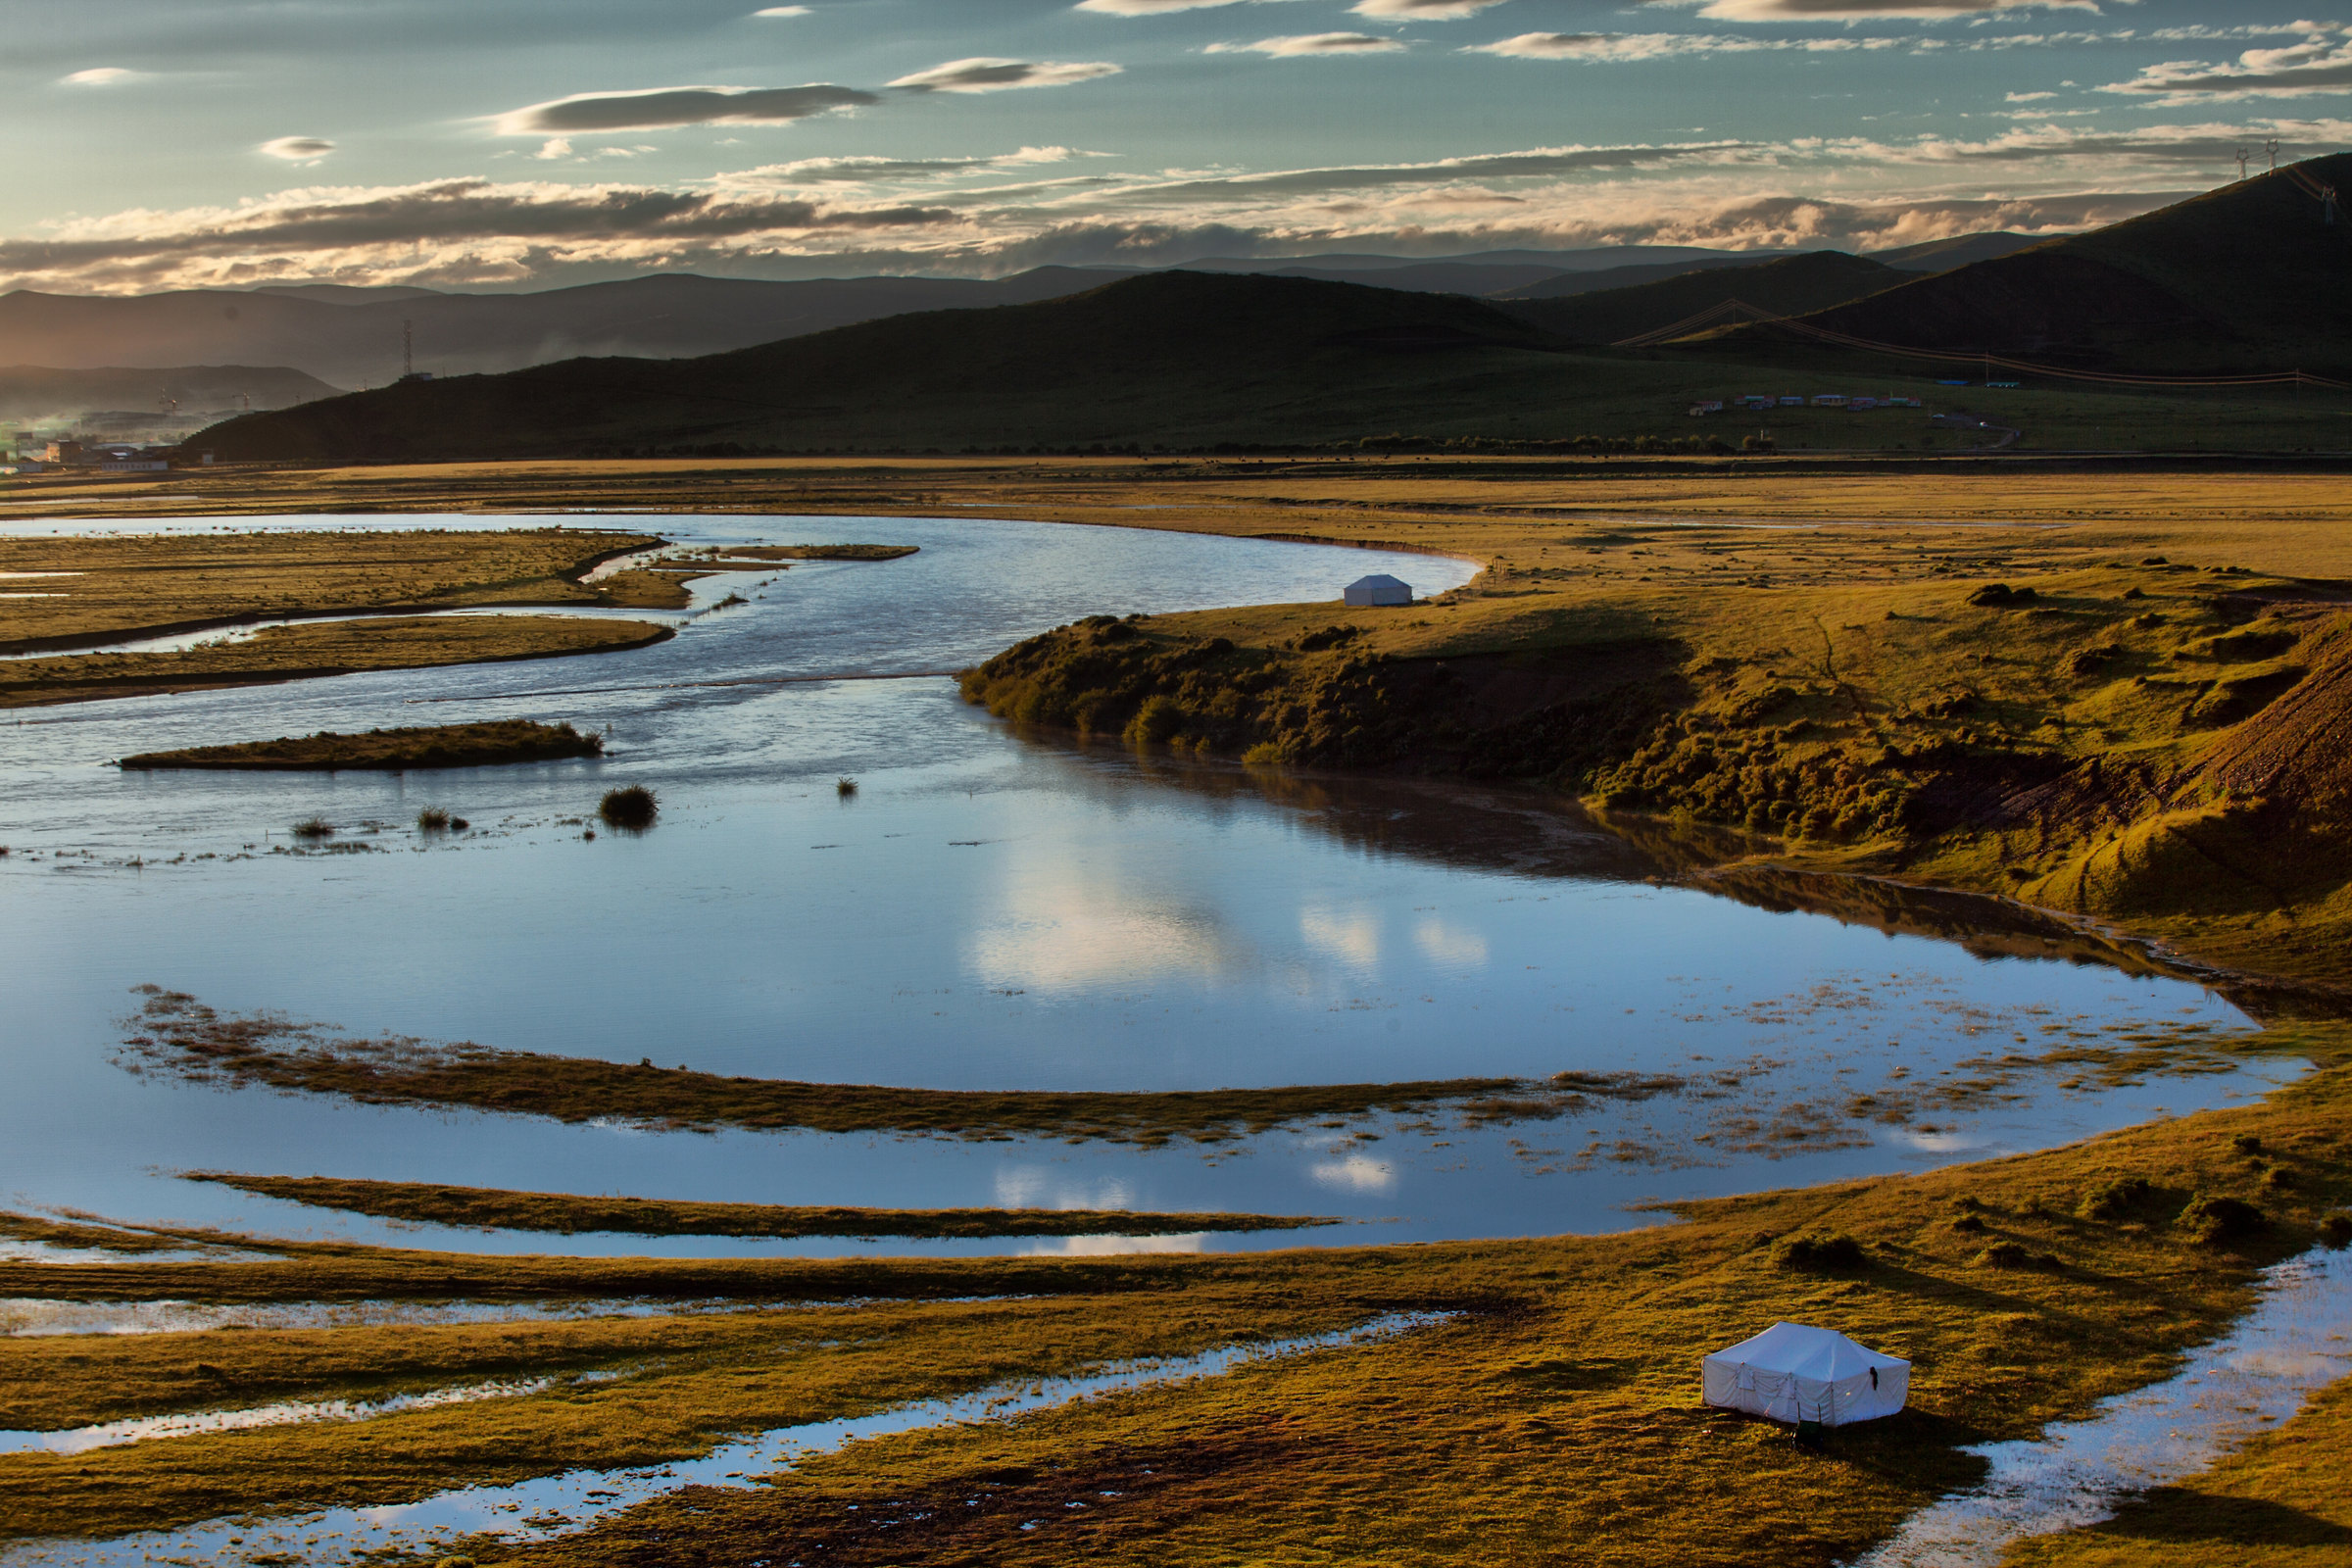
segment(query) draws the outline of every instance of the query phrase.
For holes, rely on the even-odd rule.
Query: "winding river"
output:
[[[1438,592],[1475,570],[1453,559],[1124,529],[964,519],[665,516],[641,522],[688,546],[857,541],[920,545],[918,556],[703,578],[673,641],[623,655],[416,671],[25,711],[0,726],[0,1189],[8,1205],[467,1249],[657,1252],[1044,1251],[1325,1245],[1613,1229],[1654,1221],[1639,1204],[1984,1157],[2262,1093],[2298,1064],[2197,1058],[2194,1073],[2117,1070],[2132,1040],[2226,1039],[2248,1020],[2194,982],[1755,907],[1685,883],[1556,798],[1507,789],[1291,776],[1019,733],[961,702],[947,672],[1081,614],[1325,599],[1371,570]],[[1649,1092],[1589,1098],[1552,1119],[1480,1123],[1454,1112],[1295,1127],[1210,1146],[648,1131],[209,1089],[127,1073],[115,1059],[135,985],[184,990],[224,1010],[277,1009],[350,1029],[760,1076],[954,1088],[1161,1089],[1565,1073],[1644,1075]],[[186,1169],[394,1179],[696,1200],[904,1206],[1012,1204],[1319,1213],[1350,1224],[1248,1236],[857,1243],[495,1235],[333,1216],[177,1178]],[[277,735],[519,715],[611,729],[607,760],[407,776],[120,773],[108,760],[133,752]],[[661,825],[642,837],[583,836],[600,793],[638,781],[661,792]],[[407,525],[375,517],[90,524],[120,530]],[[471,832],[426,842],[411,826],[426,804],[468,817]],[[324,851],[286,831],[317,812],[339,828]]]

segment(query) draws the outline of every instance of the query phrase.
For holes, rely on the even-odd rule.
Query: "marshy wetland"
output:
[[[1268,1530],[1299,1560],[1454,1554],[1504,1537],[1534,1559],[1611,1528],[1601,1560],[1641,1562],[1671,1527],[1666,1495],[1726,1521],[1721,1561],[1775,1542],[1809,1562],[1850,1555],[1982,1471],[1967,1445],[2015,1440],[2150,1381],[2249,1308],[2263,1264],[2311,1245],[2339,1195],[2335,1026],[2264,987],[2021,905],[1750,863],[1708,823],[1596,819],[1558,794],[1506,784],[1326,772],[992,718],[952,675],[1081,617],[1320,602],[1376,569],[1433,596],[1468,584],[1480,561],[1413,552],[978,518],[708,514],[648,518],[683,604],[631,611],[671,635],[613,657],[448,666],[36,710],[10,727],[0,917],[10,948],[0,1187],[17,1212],[0,1297],[102,1302],[158,1333],[10,1333],[0,1427],[64,1432],[213,1412],[217,1429],[1,1458],[0,1522],[27,1563],[175,1555],[343,1563],[359,1548],[561,1562],[663,1561],[683,1524],[719,1553],[782,1541],[880,1562],[913,1540],[946,1556],[1162,1560],[1189,1529],[1208,1556]],[[1830,1321],[1922,1362],[1918,1414],[1824,1458],[1693,1409],[1688,1363],[1760,1313]],[[408,772],[122,771],[113,759],[235,742],[530,718],[603,738],[601,756]],[[758,1486],[781,1450],[730,1440],[866,1420],[873,1432]],[[2203,1240],[2173,1218],[2229,1195],[2260,1213],[2255,1230]],[[639,785],[659,794],[650,827],[612,830],[599,800]],[[157,1316],[234,1305],[294,1315],[248,1328]],[[809,559],[844,538],[920,547],[896,559]],[[393,1328],[361,1309],[387,1300],[458,1315]],[[1971,1380],[2005,1391],[1997,1417],[1941,1397]],[[1836,1521],[1805,1509],[1827,1488],[1859,1494]],[[1073,1396],[1123,1367],[1137,1375],[1115,1399]],[[548,1314],[564,1301],[628,1303],[612,1317]],[[257,1497],[289,1512],[268,1529],[236,1522]],[[1607,1471],[1573,1497],[1534,1477]],[[1855,1245],[1788,1254],[1786,1240],[1819,1232]]]

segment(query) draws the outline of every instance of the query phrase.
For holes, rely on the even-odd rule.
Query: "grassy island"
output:
[[[122,759],[118,765],[126,770],[209,769],[214,770],[326,771],[342,769],[391,771],[514,763],[602,756],[603,736],[577,731],[568,721],[551,725],[531,720],[505,720],[436,726],[379,729],[357,734],[320,732],[314,735],[138,754]]]
[[[188,1178],[303,1204],[412,1222],[567,1234],[606,1232],[653,1236],[963,1238],[1105,1235],[1154,1236],[1295,1229],[1340,1223],[1328,1218],[1236,1213],[1147,1212],[1134,1210],[1002,1208],[897,1209],[671,1200],[509,1191],[423,1183],[194,1172]]]
[[[236,533],[20,537],[0,540],[0,570],[39,584],[37,596],[0,600],[0,654],[24,656],[0,663],[0,709],[283,681],[365,670],[420,667],[634,649],[666,639],[671,629],[651,622],[521,614],[458,617],[425,613],[475,605],[669,608],[652,588],[684,596],[668,578],[641,586],[628,571],[599,584],[583,580],[601,562],[662,544],[659,536],[564,528],[506,530],[255,531]],[[252,636],[199,640],[174,652],[107,651],[112,645],[258,625]]]
[[[414,1102],[581,1121],[606,1117],[664,1128],[931,1134],[985,1141],[1031,1135],[1160,1146],[1178,1138],[1212,1144],[1304,1120],[1456,1104],[1481,1120],[1545,1118],[1575,1108],[1577,1096],[1638,1095],[1647,1081],[1583,1074],[1544,1084],[1498,1078],[1164,1092],[959,1091],[755,1078],[504,1050],[472,1044],[343,1037],[338,1031],[273,1014],[222,1015],[190,996],[151,987],[125,1046],[127,1065],[204,1082],[343,1096],[367,1103]]]

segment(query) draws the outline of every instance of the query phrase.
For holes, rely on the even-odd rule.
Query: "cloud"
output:
[[[1130,17],[1167,14],[1191,10],[1215,8],[1245,2],[1245,0],[1080,0],[1074,9],[1085,12]],[[1248,0],[1248,3],[1264,3],[1264,0]]]
[[[1355,14],[1369,17],[1407,20],[1451,20],[1465,18],[1503,3],[1505,0],[1358,0],[1350,9]]]
[[[1939,20],[2000,12],[2044,9],[2099,10],[2097,0],[1704,0],[1698,14],[1709,19],[1749,22],[1790,22],[1887,19]],[[1649,3],[1686,4],[1692,0],[1649,0]]]
[[[1396,39],[1355,32],[1328,32],[1317,34],[1267,37],[1249,44],[1214,43],[1206,47],[1208,53],[1255,52],[1275,57],[1303,57],[1398,52],[1405,46]]]
[[[956,213],[933,206],[850,207],[749,193],[710,193],[629,185],[494,181],[464,176],[406,187],[304,187],[230,206],[169,211],[133,210],[107,218],[55,224],[40,238],[0,240],[0,279],[75,280],[85,292],[256,282],[287,277],[370,279],[403,277],[514,281],[587,265],[617,264],[625,270],[689,266],[806,246],[810,236],[829,232],[930,229],[961,222]]]
[[[877,94],[822,83],[783,88],[690,86],[575,95],[512,111],[496,118],[493,128],[500,135],[595,132],[662,128],[707,123],[783,123],[842,109],[880,103]]]
[[[314,162],[332,152],[336,146],[334,142],[318,138],[299,136],[284,136],[262,143],[258,150],[268,156],[292,162]]]
[[[1917,40],[1899,37],[1786,39],[1692,33],[1581,33],[1532,32],[1484,45],[1466,46],[1463,51],[1513,58],[1609,63],[1639,62],[1703,54],[1793,51],[1814,53],[1886,50],[1902,47]]]
[[[947,63],[889,82],[892,88],[912,92],[979,93],[1023,88],[1061,86],[1119,74],[1122,68],[1107,62],[1074,63],[1034,63],[988,57],[975,57]]]
[[[853,184],[940,179],[1060,163],[1091,155],[1060,146],[1024,147],[1012,153],[986,157],[925,159],[900,159],[872,156],[821,157],[764,166],[731,176],[734,181],[763,181],[773,183]]]
[[[2175,104],[2192,100],[2341,94],[2352,90],[2352,37],[2340,39],[2313,35],[2304,43],[2281,48],[2246,50],[2232,65],[2214,65],[2198,62],[2175,62],[2144,67],[2136,78],[2101,88],[2108,92],[2158,95]]]
[[[533,156],[534,160],[551,161],[571,157],[573,153],[572,143],[566,138],[549,138]]]
[[[119,84],[135,78],[143,74],[122,67],[100,67],[75,71],[60,78],[61,84],[75,86],[103,86]]]
[[[803,5],[778,5],[763,8],[753,12],[751,16],[758,19],[781,19],[801,17],[811,14],[809,7]]]

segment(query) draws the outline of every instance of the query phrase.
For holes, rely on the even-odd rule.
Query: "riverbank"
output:
[[[1328,1331],[1397,1311],[1458,1314],[1388,1339],[1002,1422],[954,1425],[870,1441],[802,1462],[772,1486],[683,1491],[545,1545],[451,1542],[480,1561],[694,1563],[740,1548],[876,1562],[949,1550],[1008,1560],[1203,1561],[1242,1556],[1366,1562],[1547,1558],[1646,1564],[1707,1540],[1709,1561],[1826,1563],[1851,1556],[1980,1469],[1965,1445],[2022,1437],[2156,1378],[2245,1310],[2260,1267],[2312,1246],[2352,1194],[2340,1152],[2352,1122],[2352,1084],[2331,1069],[2249,1106],[2131,1129],[2075,1148],[1932,1172],[1678,1206],[1682,1223],[1608,1237],[1200,1257],[707,1261],[467,1256],[316,1244],[271,1259],[0,1263],[0,1296],[103,1302],[507,1301],[508,1321],[0,1339],[0,1403],[50,1429],[171,1410],[416,1392],[489,1377],[556,1379],[541,1393],[347,1420],[0,1458],[0,1531],[17,1538],[180,1527],[235,1511],[415,1501],[449,1489],[571,1470],[659,1467],[708,1451],[727,1436],[1231,1343]],[[1831,1326],[1915,1363],[1910,1409],[1813,1446],[1697,1403],[1695,1358],[1780,1317]],[[550,1321],[520,1315],[528,1302],[641,1299],[652,1315]],[[778,1314],[759,1306],[894,1298]]]

